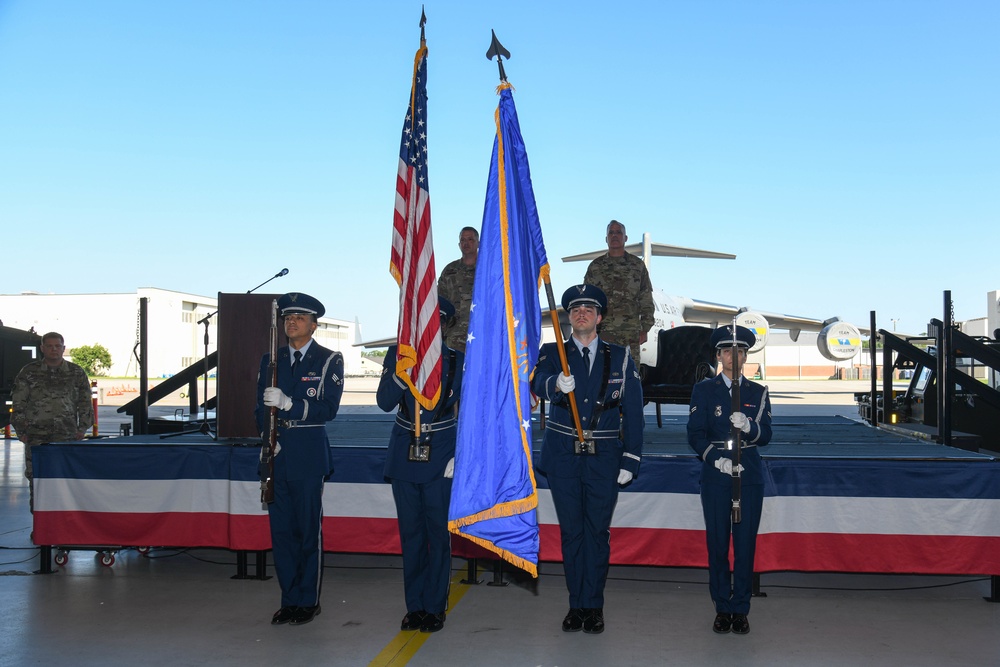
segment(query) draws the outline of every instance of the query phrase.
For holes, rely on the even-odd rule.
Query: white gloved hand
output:
[[[617,483],[620,485],[625,485],[632,481],[633,477],[633,473],[625,469],[621,469],[618,476]]]
[[[719,458],[714,462],[714,466],[721,472],[724,474],[732,474],[733,464],[731,460],[727,458]]]
[[[730,415],[730,421],[733,426],[744,433],[749,433],[750,429],[750,422],[746,415],[741,412],[737,412]]]
[[[455,459],[453,456],[447,463],[443,474],[444,478],[452,479],[454,475]]]
[[[561,372],[560,373],[557,378],[556,385],[558,390],[564,394],[567,394],[575,390],[575,378],[571,375],[568,376]]]
[[[275,387],[268,387],[264,389],[263,398],[265,406],[272,407],[276,407],[280,410],[287,411],[292,407],[292,399],[283,393],[282,389]]]

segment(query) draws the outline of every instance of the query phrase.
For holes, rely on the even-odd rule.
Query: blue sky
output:
[[[432,217],[438,270],[457,256],[460,227],[480,226],[494,132],[497,66],[485,58],[492,28],[513,57],[504,65],[515,93],[556,293],[583,279],[585,263],[562,264],[563,256],[601,248],[608,219],[623,221],[633,242],[648,230],[654,241],[735,253],[736,261],[654,258],[653,284],[671,294],[804,316],[839,316],[866,327],[873,309],[882,327],[917,333],[941,313],[942,291],[951,289],[958,320],[985,316],[987,291],[1000,288],[996,257],[1000,211],[1000,3],[871,0],[836,2],[451,2],[426,2],[429,59],[429,144]],[[399,293],[388,269],[396,164],[422,5],[414,2],[224,1],[0,0],[0,293],[128,292],[147,285],[205,295],[248,290],[287,266],[291,273],[267,286],[275,291],[305,291],[321,299],[332,317],[361,321],[365,338],[394,335]]]

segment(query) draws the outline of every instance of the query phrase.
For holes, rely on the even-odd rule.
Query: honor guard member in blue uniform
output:
[[[325,309],[317,299],[303,293],[288,293],[278,298],[278,306],[289,345],[277,350],[277,387],[270,387],[269,354],[262,359],[259,373],[255,415],[258,428],[266,436],[271,405],[278,408],[277,446],[274,461],[274,500],[268,507],[274,565],[282,593],[280,609],[273,615],[272,624],[305,624],[320,613],[320,594],[323,554],[322,523],[323,513],[322,498],[325,481],[334,470],[325,424],[336,416],[343,391],[344,364],[342,355],[321,346],[312,338]]]
[[[717,612],[713,625],[714,632],[745,634],[749,632],[748,612],[750,607],[756,538],[761,516],[764,484],[759,446],[767,445],[772,436],[770,403],[766,387],[740,376],[741,411],[732,413],[731,390],[734,374],[734,354],[742,370],[749,349],[755,342],[753,331],[737,325],[735,340],[732,325],[716,329],[711,338],[723,371],[718,376],[701,381],[693,387],[687,431],[689,444],[703,461],[701,477],[701,498],[706,528],[709,571],[709,590]],[[733,484],[733,442],[731,426],[740,430],[741,522],[733,524],[731,520]],[[734,561],[732,571],[729,563],[730,533],[733,541]]]
[[[591,285],[576,285],[562,295],[562,305],[569,317],[573,336],[564,344],[570,375],[563,374],[556,342],[543,345],[531,381],[532,391],[552,404],[545,431],[539,470],[546,476],[560,525],[562,551],[570,608],[561,625],[565,632],[603,633],[605,625],[603,611],[605,586],[610,559],[610,527],[620,485],[628,484],[639,471],[643,429],[643,402],[640,377],[627,348],[605,342],[597,336],[596,329],[608,304],[604,292]],[[567,395],[573,391],[586,441],[580,444]]]
[[[402,550],[405,599],[407,612],[401,623],[401,629],[428,633],[440,631],[444,625],[451,569],[451,540],[448,528],[448,515],[454,469],[457,417],[464,363],[464,353],[447,347],[442,343],[442,387],[440,397],[434,409],[420,409],[420,433],[415,433],[414,415],[415,403],[412,393],[395,372],[397,348],[393,346],[388,349],[377,394],[377,405],[386,412],[398,408],[388,447],[384,473],[391,482],[396,508]],[[455,309],[448,300],[439,298],[442,333],[455,315]]]

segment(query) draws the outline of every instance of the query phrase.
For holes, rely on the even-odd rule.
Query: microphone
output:
[[[272,280],[286,275],[290,272],[288,268],[283,268],[280,272],[276,274],[256,287],[252,289],[247,291],[247,295],[255,291]]]

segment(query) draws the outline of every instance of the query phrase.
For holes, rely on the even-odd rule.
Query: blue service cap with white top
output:
[[[318,318],[325,314],[325,309],[322,303],[312,296],[302,293],[286,293],[277,300],[277,304],[281,315],[283,317],[289,314],[311,314]]]
[[[602,290],[594,285],[582,284],[568,288],[562,296],[562,306],[568,313],[574,306],[591,305],[597,307],[601,315],[605,315],[607,304],[607,300],[606,296]]]
[[[732,347],[734,343],[733,325],[727,325],[722,327],[718,327],[711,336],[710,343],[713,348],[726,347]],[[742,326],[736,325],[735,346],[750,349],[756,343],[756,337],[752,330]]]

